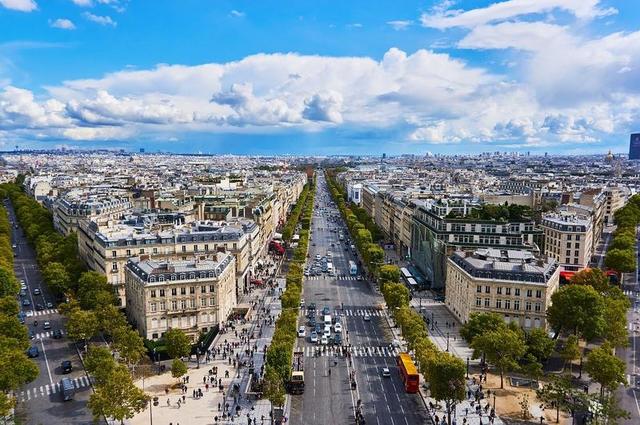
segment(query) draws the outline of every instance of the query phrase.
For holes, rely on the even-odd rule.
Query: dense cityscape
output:
[[[640,425],[640,78],[640,2],[625,0],[352,0],[348,1],[232,0],[0,0],[0,423],[8,425],[155,425]]]

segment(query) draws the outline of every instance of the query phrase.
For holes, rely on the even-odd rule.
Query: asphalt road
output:
[[[25,324],[32,333],[31,346],[38,348],[39,356],[34,359],[40,370],[37,379],[16,392],[17,404],[16,411],[19,416],[23,416],[24,422],[30,424],[52,424],[56,423],[73,424],[92,424],[92,416],[86,405],[92,389],[74,344],[64,336],[64,320],[55,307],[55,302],[42,279],[37,264],[34,250],[30,247],[21,228],[16,228],[17,221],[10,203],[6,205],[13,227],[13,240],[15,255],[14,270],[17,278],[24,281],[27,286],[26,295],[20,297],[21,309],[26,315]],[[60,382],[63,377],[72,378],[76,387],[76,393],[73,401],[63,402],[61,393]],[[67,374],[62,374],[61,365],[62,360],[71,360],[73,370]],[[63,331],[63,337],[59,339],[52,338],[53,331],[58,329]],[[23,299],[29,299],[30,306],[22,305]],[[46,321],[50,323],[51,329],[43,329]],[[35,309],[38,304],[42,305],[42,310]],[[34,294],[35,289],[40,289],[40,294]],[[54,304],[47,309],[48,302]]]
[[[396,357],[399,350],[392,346],[393,337],[384,312],[381,308],[383,298],[373,290],[368,282],[358,280],[349,274],[349,260],[357,261],[350,251],[345,249],[346,243],[339,241],[338,233],[330,230],[344,225],[341,218],[334,220],[329,217],[328,210],[337,215],[337,210],[332,203],[323,175],[318,175],[316,202],[319,208],[314,209],[310,254],[311,262],[317,254],[324,257],[329,249],[332,253],[336,276],[312,276],[305,278],[303,297],[307,306],[314,302],[317,307],[316,320],[321,322],[321,309],[328,306],[332,316],[341,316],[343,347],[327,347],[326,352],[315,353],[324,347],[310,342],[309,335],[311,329],[307,324],[307,318],[301,315],[300,324],[305,325],[307,337],[298,339],[298,350],[304,351],[305,394],[292,396],[291,413],[291,423],[302,424],[355,424],[355,411],[360,399],[366,424],[393,425],[425,424],[429,421],[424,405],[418,394],[406,394],[396,364]],[[352,391],[349,378],[351,373],[355,373],[356,389]],[[390,368],[390,377],[382,377],[382,367]],[[351,361],[344,355],[348,350],[351,354]],[[348,237],[346,229],[342,233]]]

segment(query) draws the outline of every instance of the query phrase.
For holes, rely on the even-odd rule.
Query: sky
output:
[[[570,154],[628,152],[629,133],[640,130],[640,0],[458,0],[418,1],[406,0],[289,0],[0,0],[0,150],[18,148],[105,148],[156,151],[251,154],[363,154],[442,153],[459,154],[498,151]]]

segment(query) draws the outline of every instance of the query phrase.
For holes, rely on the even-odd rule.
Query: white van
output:
[[[331,262],[328,262],[327,265],[327,271],[331,276],[333,273],[333,266]]]
[[[331,315],[324,315],[323,321],[325,325],[330,325],[332,324],[332,320]]]

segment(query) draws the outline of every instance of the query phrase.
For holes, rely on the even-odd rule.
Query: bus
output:
[[[350,260],[349,263],[349,272],[351,276],[353,276],[357,275],[358,271],[358,269],[356,263],[352,260]]]
[[[419,375],[416,367],[413,361],[408,353],[403,352],[398,355],[397,362],[404,385],[406,393],[417,393],[419,389]]]
[[[403,267],[400,269],[401,275],[401,277],[406,281],[414,276],[412,276],[412,275],[407,268]]]

